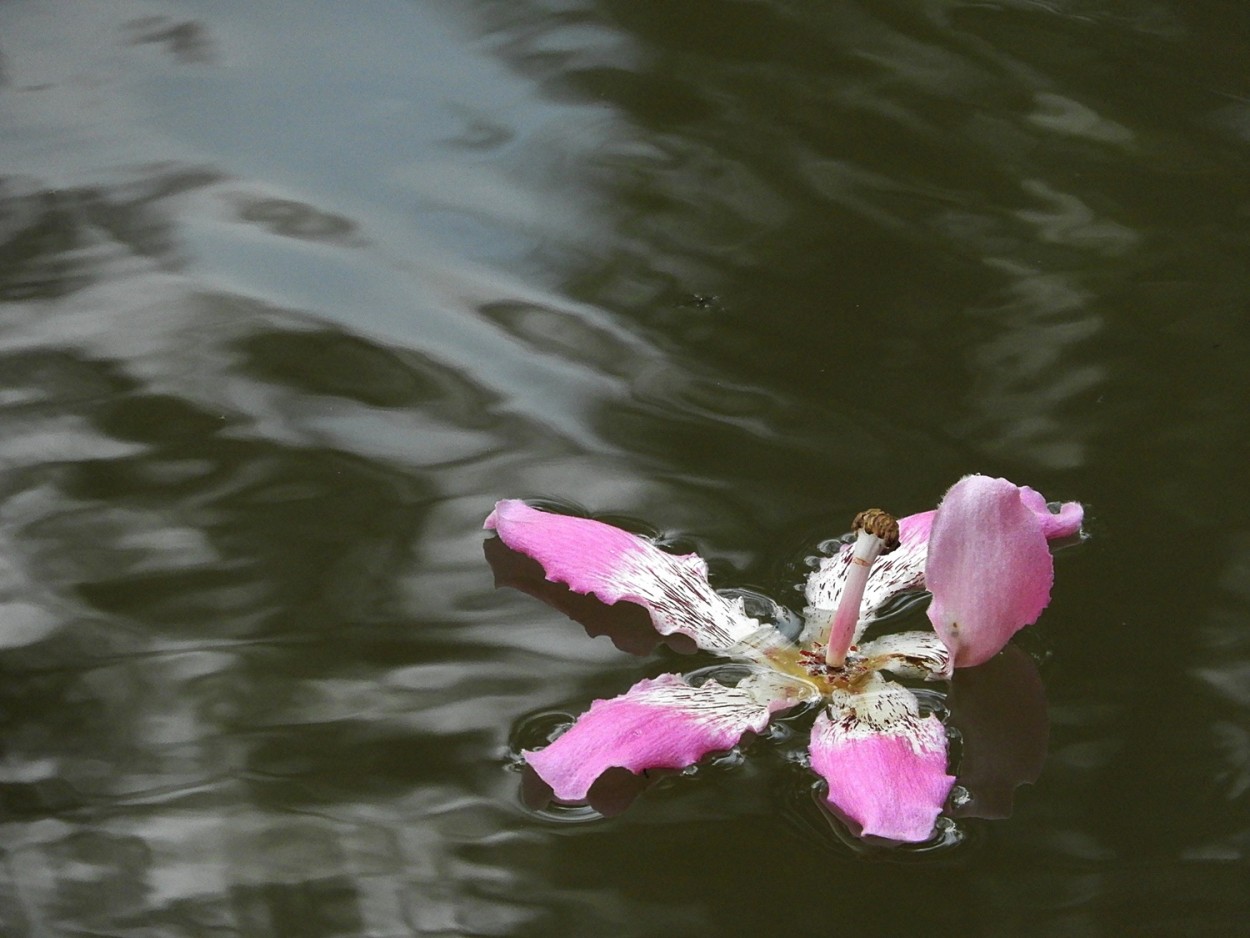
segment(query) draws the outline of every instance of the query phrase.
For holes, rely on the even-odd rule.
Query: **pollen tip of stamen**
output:
[[[899,545],[899,528],[897,520],[890,513],[878,508],[873,508],[861,512],[855,516],[852,526],[854,531],[865,530],[881,539],[884,543],[883,553],[887,553],[896,549]]]

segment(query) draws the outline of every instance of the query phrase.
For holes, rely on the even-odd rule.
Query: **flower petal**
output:
[[[1042,526],[1044,536],[1049,540],[1072,536],[1080,530],[1083,520],[1083,506],[1076,502],[1063,502],[1057,514],[1051,512],[1044,497],[1035,490],[1027,486],[1022,486],[1019,491],[1021,500],[1037,517]]]
[[[861,826],[861,834],[905,842],[927,841],[955,780],[947,772],[947,739],[942,724],[935,716],[921,717],[915,697],[903,686],[877,677],[859,693],[836,692],[827,711],[820,713],[812,729],[811,768],[828,781],[827,801],[833,808]]]
[[[860,620],[856,629],[856,641],[878,612],[896,593],[923,588],[927,543],[935,511],[928,511],[899,519],[900,544],[896,550],[880,557],[872,564],[861,603]],[[851,570],[852,546],[847,544],[838,554],[822,560],[819,568],[809,576],[805,590],[808,606],[809,623],[803,638],[810,640],[827,630],[829,622],[840,603]]]
[[[596,701],[568,730],[543,750],[523,752],[526,761],[553,790],[557,800],[583,801],[596,779],[609,768],[621,767],[637,774],[649,769],[680,769],[697,763],[706,753],[731,749],[747,731],[759,732],[765,727],[773,711],[790,705],[788,701],[754,693],[749,678],[731,689],[711,680],[694,688],[675,675],[665,673],[655,679],[641,681],[620,697]]]
[[[949,676],[950,672],[950,653],[944,642],[933,632],[910,631],[883,635],[859,647],[858,656],[869,661],[872,668],[888,671],[901,677],[924,679]]]
[[[761,623],[745,614],[741,600],[730,601],[717,594],[708,583],[706,563],[695,554],[678,556],[666,553],[640,537],[599,521],[539,511],[518,500],[499,501],[483,527],[495,530],[507,546],[539,561],[550,581],[567,584],[575,592],[594,595],[609,605],[623,600],[645,607],[657,631],[665,636],[677,632],[692,637],[701,649],[723,653],[757,632]]]
[[[606,635],[619,650],[641,656],[650,655],[661,643],[680,653],[689,654],[697,650],[694,641],[686,635],[674,633],[665,637],[657,632],[647,611],[637,604],[624,602],[608,605],[592,595],[574,592],[564,584],[548,580],[542,567],[536,560],[510,548],[498,536],[483,541],[484,555],[494,574],[495,586],[517,589],[541,600],[580,624],[591,638]]]
[[[1034,622],[1049,602],[1053,575],[1053,563],[1039,514],[1024,502],[1021,488],[1006,480],[971,474],[952,486],[941,504],[933,524],[925,570],[925,583],[934,596],[927,612],[935,630],[951,650],[955,668],[981,664],[997,653],[1017,630]]]

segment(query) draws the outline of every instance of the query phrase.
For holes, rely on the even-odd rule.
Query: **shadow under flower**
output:
[[[638,796],[662,778],[677,774],[674,770],[651,769],[637,775],[622,767],[608,769],[591,786],[584,803],[592,812],[568,813],[574,806],[556,800],[551,786],[543,780],[531,766],[524,764],[521,773],[521,799],[527,808],[548,818],[558,817],[562,820],[591,820],[615,817],[625,812]]]
[[[680,633],[663,636],[656,631],[648,614],[641,606],[628,602],[619,602],[609,606],[592,595],[575,592],[565,585],[548,580],[542,567],[537,561],[506,546],[500,538],[492,537],[482,543],[485,557],[493,572],[496,588],[509,587],[534,596],[580,624],[590,637],[607,636],[618,650],[641,657],[650,654],[662,644],[681,654],[692,654],[698,650],[693,639]]]
[[[1034,783],[1041,774],[1047,751],[1049,724],[1045,692],[1035,661],[1017,645],[1008,645],[996,656],[978,667],[957,670],[952,681],[948,699],[950,724],[958,728],[961,736],[961,750],[958,761],[956,789],[946,813],[954,817],[1001,819],[1011,816],[1015,791],[1020,785]]]

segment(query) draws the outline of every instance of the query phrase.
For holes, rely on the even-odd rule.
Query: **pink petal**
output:
[[[704,650],[724,652],[759,630],[759,622],[745,614],[740,601],[732,602],[719,596],[707,581],[707,565],[695,554],[680,556],[665,553],[644,539],[603,522],[539,511],[518,500],[499,501],[483,527],[495,530],[507,546],[540,562],[549,581],[567,584],[574,592],[595,595],[605,603],[634,602],[647,610],[657,631],[664,636],[677,632],[690,636]]]
[[[622,767],[636,774],[652,769],[680,769],[697,763],[706,753],[731,749],[747,731],[760,732],[766,725],[773,709],[786,706],[786,702],[762,699],[747,686],[725,687],[712,680],[693,688],[676,675],[664,674],[653,680],[642,680],[620,697],[597,701],[563,734],[543,750],[523,752],[526,761],[552,789],[557,799],[569,801],[583,801],[597,778],[609,768]]]
[[[929,510],[900,518],[899,522],[900,548],[909,544],[924,544],[928,541],[937,510]]]
[[[1042,526],[1043,533],[1048,540],[1057,539],[1072,536],[1080,530],[1083,520],[1083,506],[1076,502],[1061,503],[1059,514],[1051,513],[1044,497],[1035,490],[1027,486],[1022,486],[1019,491],[1021,501],[1036,515]]]
[[[1049,602],[1053,577],[1053,563],[1039,515],[1023,501],[1021,488],[1006,480],[974,475],[961,479],[947,493],[934,520],[925,571],[926,584],[934,597],[927,612],[936,632],[951,650],[955,668],[981,664],[999,651],[1017,630],[1034,622]]]
[[[592,595],[574,592],[566,585],[548,580],[542,567],[536,560],[510,548],[498,537],[486,539],[483,544],[484,555],[494,574],[496,588],[508,587],[525,592],[541,600],[581,624],[590,637],[606,635],[619,650],[645,657],[663,643],[681,654],[690,654],[698,650],[693,640],[679,633],[664,636],[657,633],[646,610],[634,603],[624,602],[608,605]]]
[[[915,843],[928,839],[955,780],[947,772],[947,742],[943,726],[935,716],[921,717],[914,696],[903,686],[877,678],[864,691],[854,694],[836,693],[827,711],[822,711],[812,728],[811,767],[828,782],[827,801],[835,810],[860,825],[862,835]]]

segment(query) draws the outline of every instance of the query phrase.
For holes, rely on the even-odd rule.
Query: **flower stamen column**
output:
[[[843,668],[847,654],[854,639],[866,584],[872,564],[881,555],[897,548],[899,544],[899,527],[894,517],[881,509],[869,509],[858,514],[853,521],[853,530],[858,534],[852,550],[851,567],[839,603],[831,624],[826,653],[826,665],[831,668]]]

